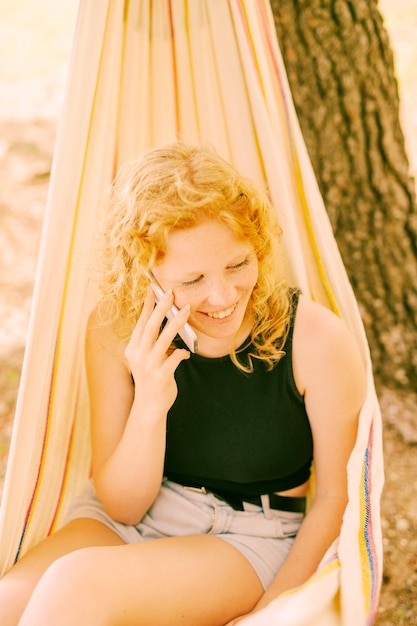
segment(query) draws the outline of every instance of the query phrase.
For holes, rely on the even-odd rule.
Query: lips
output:
[[[219,311],[211,312],[207,312],[208,317],[221,320],[226,318],[230,316],[235,310],[238,304],[234,304],[234,305],[226,309]]]

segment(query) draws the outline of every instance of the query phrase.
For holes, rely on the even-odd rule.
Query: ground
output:
[[[0,110],[0,378],[0,497],[2,489],[24,349],[42,221],[48,185],[56,127],[55,115],[20,116],[25,119],[9,118]],[[384,580],[376,626],[417,626],[417,482],[415,478],[417,433],[416,406],[415,397],[384,391],[380,396],[383,419],[386,482],[382,499],[382,522],[384,549]],[[399,3],[385,0],[381,3],[392,10],[395,3],[396,10],[392,24],[392,37],[398,36],[402,43],[415,46],[415,32],[417,11],[416,0],[403,0]],[[403,114],[413,173],[416,173],[417,153],[415,146],[416,128],[415,97],[407,98]],[[416,73],[417,61],[403,71]],[[413,10],[414,22],[410,19],[410,6]],[[401,31],[401,18],[405,29]],[[410,32],[408,39],[403,32]],[[412,87],[416,91],[416,80]]]

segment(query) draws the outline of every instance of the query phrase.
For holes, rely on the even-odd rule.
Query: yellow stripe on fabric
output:
[[[78,215],[80,195],[79,193],[77,201],[74,224],[72,230],[67,265],[67,269],[64,283],[63,294],[59,317],[56,347],[56,351],[52,375],[50,398],[46,423],[45,439],[45,443],[41,459],[39,473],[39,479],[37,483],[30,512],[28,518],[28,527],[30,525],[38,500],[46,465],[48,449],[52,425],[54,402],[58,377],[59,361],[61,349],[62,325],[67,298],[71,261],[73,257],[75,234],[76,229],[75,226],[78,220]],[[55,514],[50,526],[53,527],[55,523]],[[83,173],[85,168],[85,162],[84,160]],[[60,505],[58,504],[57,510]]]
[[[179,89],[178,80],[178,74],[176,54],[175,47],[175,39],[173,19],[172,10],[172,2],[170,1],[168,5],[168,14],[170,31],[171,43],[172,66],[173,74],[173,90],[174,96],[175,118],[175,125],[178,136],[180,135],[180,121],[179,104],[178,87]]]
[[[330,303],[333,312],[340,316],[340,311],[332,292],[328,279],[324,263],[321,257],[320,253],[314,233],[314,229],[312,223],[310,215],[309,207],[305,193],[301,170],[298,156],[294,142],[292,140],[291,133],[289,133],[292,147],[295,168],[296,184],[298,191],[303,215],[313,254],[316,261],[317,267],[321,280],[323,286]]]
[[[366,458],[362,468],[362,478],[360,487],[359,506],[359,517],[360,523],[358,535],[358,539],[362,576],[362,584],[364,592],[364,599],[366,611],[366,615],[370,613],[372,596],[373,581],[372,572],[369,565],[369,551],[367,543],[366,534],[365,530],[368,523],[367,497],[366,490]]]
[[[245,3],[241,1],[238,3],[238,7],[246,35],[254,65],[256,69],[256,73],[264,100],[266,99],[266,93],[260,69],[260,66],[255,53],[255,46],[253,38],[251,34],[250,25],[247,12],[245,8]],[[256,148],[260,167],[264,180],[267,181],[267,174],[264,157],[262,151],[258,134],[255,131],[254,136],[254,141]],[[236,41],[238,41],[236,26],[233,21],[236,35]]]
[[[66,488],[68,483],[69,473],[69,469],[71,466],[71,461],[73,454],[74,444],[73,446],[74,436],[74,425],[72,426],[69,446],[68,448],[64,474],[59,495],[57,504],[52,521],[49,528],[48,535],[53,534],[56,529],[57,525],[57,521],[61,512],[63,503],[63,494],[65,494]]]
[[[249,26],[249,20],[246,8],[245,7],[245,3],[240,2],[241,13],[245,23],[247,36],[249,41],[253,59],[262,94],[266,101],[266,92],[259,62],[255,53],[255,44]]]
[[[129,9],[130,9],[130,0],[125,0],[123,15],[123,27],[125,34],[127,30]],[[122,104],[120,98],[118,104],[117,127],[117,135],[119,135],[120,131],[122,116]],[[126,51],[126,46],[123,44],[121,52],[121,67],[125,67]],[[98,76],[100,75],[100,69],[102,61],[102,54],[100,57],[101,60],[99,69]],[[123,78],[120,85],[120,89],[122,89],[123,83]],[[91,115],[90,120],[89,129],[91,126]],[[116,153],[116,161],[117,159],[117,151]],[[96,91],[97,89],[97,82],[96,84]],[[77,201],[77,208],[78,206],[78,199]],[[92,111],[94,107],[93,105]],[[88,139],[87,144],[88,146]]]
[[[28,518],[25,536],[22,542],[23,547],[27,534],[27,530],[31,523],[39,497],[47,459],[48,448],[51,432],[54,402],[58,377],[59,362],[61,350],[62,328],[67,301],[70,275],[71,275],[71,267],[74,254],[76,235],[79,218],[81,198],[81,192],[86,171],[86,163],[88,151],[88,146],[90,143],[94,106],[97,100],[98,80],[102,70],[103,60],[101,55],[90,117],[90,123],[88,129],[86,145],[75,207],[74,218],[67,260],[67,267],[63,287],[63,293],[59,315],[55,355],[52,373],[50,397],[46,422],[45,441],[40,461],[39,474]],[[54,527],[56,519],[56,512],[60,509],[61,503],[58,501],[54,518],[49,526]],[[61,499],[62,491],[59,498]]]

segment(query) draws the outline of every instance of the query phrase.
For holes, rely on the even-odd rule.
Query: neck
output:
[[[243,322],[236,336],[232,337],[216,338],[203,334],[205,333],[198,332],[198,354],[204,357],[211,358],[217,358],[230,354],[233,347],[237,348],[244,342],[251,332],[253,325],[253,319],[248,319]]]

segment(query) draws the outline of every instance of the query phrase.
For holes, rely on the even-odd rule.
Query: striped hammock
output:
[[[356,301],[345,273],[301,135],[275,33],[269,1],[265,0],[81,0],[63,110],[59,124],[28,337],[0,516],[0,565],[4,573],[22,554],[59,526],[69,499],[81,489],[90,471],[88,400],[83,360],[84,329],[94,298],[92,271],[100,212],[100,196],[122,163],[147,148],[179,138],[188,142],[210,142],[246,176],[268,183],[283,230],[290,278],[308,296],[339,313],[356,338],[367,364],[368,394],[361,414],[357,441],[348,465],[349,499],[340,536],[325,556],[318,570],[306,584],[277,598],[266,608],[243,622],[249,626],[363,626],[374,622],[381,580],[382,547],[379,513],[379,501],[383,480],[381,420],[373,383],[371,361]]]

